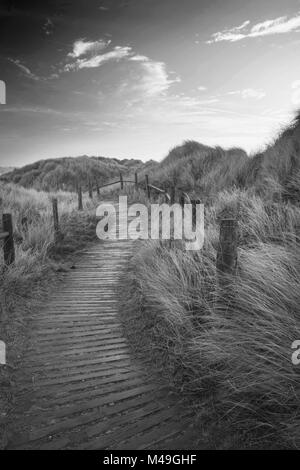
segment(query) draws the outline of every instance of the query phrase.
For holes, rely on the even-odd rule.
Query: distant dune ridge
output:
[[[14,168],[12,167],[0,167],[0,175],[2,175],[10,172],[14,170]]]
[[[172,149],[159,165],[153,168],[149,175],[153,183],[168,189],[175,187],[177,191],[183,190],[197,194],[204,200],[212,197],[222,190],[235,187],[240,188],[254,188],[258,193],[268,195],[275,199],[281,198],[300,202],[300,113],[298,113],[293,123],[280,134],[264,151],[249,157],[245,151],[239,148],[223,149],[219,147],[212,148],[193,141],[188,141]]]
[[[298,113],[292,125],[285,129],[267,149],[250,157],[243,149],[237,148],[224,149],[220,147],[210,147],[194,141],[187,141],[182,144],[171,149],[169,153],[160,163],[151,160],[144,163],[138,159],[124,159],[82,156],[78,157],[67,157],[43,160],[16,169],[0,168],[0,173],[4,181],[15,183],[27,188],[33,188],[38,190],[53,191],[61,190],[74,191],[78,183],[86,187],[89,180],[101,184],[116,176],[121,172],[125,175],[137,171],[142,177],[145,173],[149,174],[152,183],[171,191],[173,186],[178,191],[182,190],[200,194],[205,199],[211,197],[219,191],[233,187],[246,188],[255,187],[258,192],[269,193],[271,197],[280,197],[296,201],[300,199],[300,113]]]
[[[75,191],[79,183],[86,189],[90,180],[94,185],[96,181],[100,184],[107,182],[110,178],[119,177],[120,171],[125,175],[144,168],[156,166],[156,162],[150,160],[145,163],[138,159],[126,159],[108,158],[100,156],[81,156],[77,157],[66,157],[41,160],[31,164],[5,172],[5,175],[2,180],[20,185],[26,188],[33,188],[38,190],[51,191],[56,191],[60,190],[67,191]]]

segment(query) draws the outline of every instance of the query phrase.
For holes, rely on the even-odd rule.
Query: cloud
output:
[[[46,18],[46,20],[42,28],[46,35],[51,35],[53,33],[54,25],[51,19],[50,18]]]
[[[122,82],[118,89],[120,93],[127,96],[130,101],[135,102],[146,97],[152,97],[162,95],[168,90],[171,85],[180,82],[180,77],[169,74],[165,63],[161,61],[155,61],[145,55],[135,53],[131,46],[115,46],[110,50],[106,50],[112,41],[101,40],[94,41],[83,39],[79,39],[74,42],[72,52],[67,54],[67,62],[60,72],[65,72],[78,71],[84,69],[90,69],[97,68],[110,61],[126,60],[130,67],[127,69],[128,75]]]
[[[293,90],[291,99],[292,103],[293,104],[298,107],[300,107],[300,80],[297,80],[293,82],[291,86],[292,90]]]
[[[238,95],[242,97],[242,99],[254,99],[259,100],[265,97],[266,95],[266,93],[262,90],[257,90],[250,88],[246,88],[248,89],[239,90],[228,92],[228,95]]]
[[[170,78],[168,73],[164,62],[155,61],[145,56],[139,55],[134,55],[129,60],[134,62],[138,62],[139,64],[140,71],[137,82],[134,87],[136,91],[141,91],[144,95],[148,96],[153,96],[160,95],[167,91],[171,85],[180,81],[180,77]]]
[[[198,86],[198,90],[201,91],[206,91],[207,89],[207,87],[203,86]]]
[[[292,84],[292,89],[298,89],[300,86],[300,80],[295,80]]]
[[[61,111],[50,108],[38,106],[34,107],[26,106],[19,106],[21,107],[15,106],[8,106],[0,110],[7,113],[18,113],[16,114],[23,113],[33,113],[33,114],[37,113],[51,115],[59,115],[63,116],[66,114]]]
[[[294,32],[300,32],[300,13],[298,13],[294,16],[289,18],[286,16],[279,17],[275,19],[263,21],[254,25],[250,28],[250,21],[248,20],[239,26],[224,30],[213,34],[210,40],[207,41],[208,44],[224,41],[235,42],[248,38],[252,38],[265,36],[279,34],[284,34]]]
[[[111,51],[107,52],[103,54],[99,54],[92,56],[88,58],[81,59],[77,59],[75,62],[71,63],[65,65],[64,71],[80,70],[86,68],[95,68],[99,67],[106,62],[114,60],[119,60],[129,56],[132,52],[131,47],[127,46],[123,47],[117,46]]]
[[[67,55],[74,58],[78,58],[87,54],[95,54],[104,49],[109,45],[111,41],[107,41],[102,39],[95,41],[88,41],[84,39],[80,39],[76,41],[75,41],[73,45],[73,51]]]
[[[24,75],[33,80],[35,80],[37,81],[41,79],[42,78],[38,76],[31,72],[30,69],[23,64],[22,64],[20,60],[16,59],[8,58],[8,60],[18,67],[23,73]]]
[[[146,56],[137,54],[133,56],[129,59],[132,61],[141,62],[146,62],[150,59]]]

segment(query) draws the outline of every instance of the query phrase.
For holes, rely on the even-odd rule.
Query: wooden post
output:
[[[123,176],[121,172],[120,173],[120,185],[121,183],[120,189],[123,190],[124,186],[123,180]]]
[[[135,188],[137,191],[138,187],[138,175],[136,171],[135,173]]]
[[[82,195],[82,188],[80,184],[78,187],[78,209],[79,211],[83,210]]]
[[[237,220],[228,218],[229,219],[222,219],[220,225],[219,245],[218,249],[216,266],[217,270],[218,281],[219,287],[224,287],[227,283],[226,275],[235,275],[237,266],[237,256],[238,234],[238,227]]]
[[[54,229],[55,241],[57,241],[59,237],[59,231],[60,233],[59,227],[58,208],[58,203],[57,198],[53,198],[52,201],[53,211]]]
[[[196,224],[196,210],[197,204],[200,204],[201,203],[200,199],[193,199],[192,201],[191,199],[192,209],[192,223],[194,227]]]
[[[145,187],[148,199],[150,199],[151,194],[150,196],[149,178],[148,175],[145,175]]]
[[[172,186],[170,194],[171,201],[169,202],[172,204],[176,203],[175,202],[175,186]]]
[[[89,198],[92,199],[93,199],[93,189],[92,184],[89,178],[88,182],[88,186]]]
[[[24,233],[27,233],[28,231],[28,221],[27,217],[23,217],[21,220],[22,229]]]
[[[8,233],[8,235],[4,240],[3,248],[4,254],[4,262],[6,266],[10,265],[11,264],[15,261],[15,254],[14,243],[13,234],[12,215],[10,214],[4,213],[2,217],[3,231]]]
[[[98,180],[96,180],[96,187],[97,197],[100,198],[100,190],[98,182]]]

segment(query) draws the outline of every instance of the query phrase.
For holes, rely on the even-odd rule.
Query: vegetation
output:
[[[6,182],[11,182],[22,186],[26,188],[32,188],[45,191],[74,191],[79,183],[86,191],[89,185],[102,184],[113,178],[118,178],[121,171],[125,176],[128,172],[132,173],[145,167],[149,167],[155,166],[155,162],[150,161],[145,164],[140,160],[132,159],[125,159],[121,160],[113,158],[80,156],[76,158],[70,157],[42,160],[13,170],[2,175],[2,180]]]
[[[7,268],[3,264],[3,255],[0,259],[0,339],[6,343],[8,356],[8,365],[0,368],[0,448],[5,446],[6,438],[5,431],[7,415],[13,399],[13,375],[14,369],[19,363],[26,340],[26,331],[28,327],[28,321],[33,312],[39,307],[47,294],[59,279],[60,273],[73,268],[74,264],[74,254],[88,243],[96,239],[96,220],[94,207],[96,203],[84,195],[84,212],[77,212],[77,195],[63,192],[53,193],[39,192],[33,189],[27,189],[11,184],[0,183],[0,211],[12,213],[13,217],[16,254],[16,262]],[[51,197],[57,197],[62,237],[55,244],[54,237]],[[28,222],[28,230],[24,230],[21,222],[25,216]]]
[[[300,114],[292,126],[286,130],[264,152],[249,158],[240,150],[211,149],[191,141],[172,150],[168,156],[150,176],[155,185],[187,191],[205,201],[205,244],[201,252],[187,252],[180,242],[169,244],[154,241],[145,243],[132,260],[124,282],[122,315],[126,331],[135,350],[157,370],[159,376],[164,375],[175,390],[188,400],[202,429],[210,437],[212,446],[219,448],[300,448],[299,367],[292,365],[292,342],[300,338],[300,261],[299,238],[300,215],[299,200],[300,166]],[[216,254],[218,246],[218,221],[226,214],[237,216],[239,223],[239,258],[237,275],[230,278],[230,287],[225,298],[219,298],[216,282]]]
[[[69,256],[95,237],[94,202],[84,196],[84,213],[78,213],[76,195],[71,192],[79,182],[86,190],[90,178],[104,181],[127,172],[139,171],[140,188],[129,187],[124,190],[132,202],[148,202],[145,195],[143,177],[147,172],[151,183],[179,196],[183,190],[205,202],[205,246],[200,252],[187,252],[181,242],[169,243],[151,241],[143,244],[131,261],[121,298],[124,327],[136,352],[150,363],[159,376],[164,376],[193,410],[203,432],[210,438],[212,447],[222,448],[300,448],[299,369],[291,362],[292,342],[300,339],[300,294],[299,290],[300,272],[299,234],[300,218],[300,114],[291,125],[264,151],[250,158],[240,149],[211,148],[195,142],[187,142],[173,149],[161,163],[144,165],[134,160],[119,161],[93,157],[70,158],[42,161],[4,175],[0,184],[0,194],[4,210],[13,214],[17,256],[15,264],[7,269],[0,265],[0,310],[1,332],[11,354],[9,364],[17,364],[26,336],[27,318],[47,292],[61,271],[72,268],[73,259]],[[225,298],[219,298],[216,280],[216,254],[218,246],[218,220],[228,214],[239,219],[239,259],[237,276],[230,278],[230,287]],[[2,407],[0,426],[4,427],[11,391],[10,385],[12,372],[8,368],[2,369],[0,378]],[[54,196],[58,198],[63,237],[54,244],[50,198]],[[29,226],[25,234],[22,224],[22,217],[27,217]],[[108,188],[104,197],[111,198],[116,194]],[[6,435],[2,432],[2,446]]]
[[[12,171],[14,169],[11,167],[0,167],[0,175],[7,173]]]
[[[147,169],[151,183],[169,191],[174,187],[178,193],[185,191],[192,195],[200,196],[201,200],[207,203],[213,202],[220,191],[232,188],[247,189],[258,194],[265,200],[282,200],[296,203],[300,201],[300,113],[292,125],[281,133],[273,144],[269,145],[266,150],[249,158],[243,149],[235,148],[225,150],[219,147],[214,148],[205,146],[193,141],[189,141],[171,150],[166,158],[158,165]]]

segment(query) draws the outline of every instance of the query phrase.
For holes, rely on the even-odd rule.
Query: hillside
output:
[[[205,243],[200,251],[187,251],[181,240],[170,241],[147,241],[132,259],[124,284],[122,316],[127,335],[136,352],[158,376],[165,376],[176,392],[180,394],[210,440],[212,448],[225,449],[275,449],[300,447],[299,370],[292,362],[292,343],[300,338],[300,290],[300,252],[299,247],[300,203],[300,113],[292,124],[283,131],[265,151],[249,157],[239,149],[208,148],[196,142],[186,142],[181,146],[175,147],[151,174],[151,181],[158,186],[175,189],[177,199],[182,189],[205,203]],[[226,276],[227,290],[221,293],[216,262],[219,245],[220,219],[235,216],[238,226],[238,246],[237,269]]]
[[[239,148],[223,149],[219,147],[209,147],[194,141],[186,141],[181,145],[173,148],[166,157],[159,164],[148,171],[151,183],[168,191],[175,189],[178,196],[181,190],[201,198],[202,202],[212,200],[220,191],[231,188],[250,189],[270,199],[279,200],[283,199],[295,202],[300,202],[300,114],[298,114],[292,124],[282,132],[272,144],[268,146],[264,152],[249,157],[245,151]]]
[[[0,175],[2,175],[6,173],[8,173],[12,171],[13,171],[14,168],[12,167],[0,167]]]
[[[81,156],[79,157],[69,157],[41,160],[23,167],[14,169],[1,177],[2,181],[17,184],[26,188],[33,188],[38,190],[51,191],[56,191],[60,190],[67,191],[74,191],[80,183],[85,190],[90,180],[94,184],[97,182],[100,185],[112,178],[119,177],[120,171],[125,175],[142,169],[146,167],[151,167],[155,166],[155,162],[151,161],[145,164],[141,160],[133,159],[118,159],[114,158]]]

